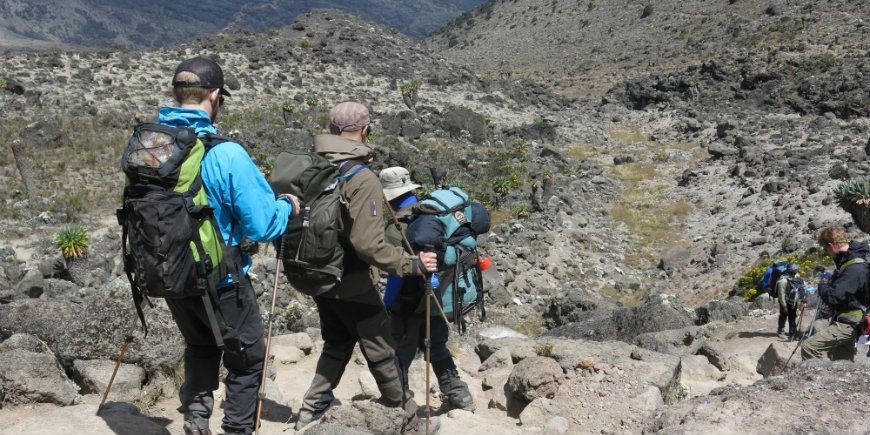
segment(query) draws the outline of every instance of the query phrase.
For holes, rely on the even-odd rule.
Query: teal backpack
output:
[[[443,239],[439,246],[433,247],[440,253],[438,272],[436,273],[437,291],[441,296],[442,307],[449,320],[455,322],[463,331],[462,315],[478,307],[481,321],[485,319],[484,292],[480,259],[477,249],[477,235],[489,231],[490,217],[488,212],[481,204],[469,201],[469,195],[460,188],[454,187],[435,190],[421,200],[420,205],[416,210],[416,215],[433,215],[443,227]]]

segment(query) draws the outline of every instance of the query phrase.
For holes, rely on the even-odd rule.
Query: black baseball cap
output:
[[[206,57],[198,56],[181,62],[175,70],[173,77],[172,86],[179,88],[205,88],[207,89],[220,88],[220,95],[231,96],[224,86],[224,76],[221,67],[214,61]],[[175,78],[182,72],[188,72],[197,76],[198,81],[176,81]]]

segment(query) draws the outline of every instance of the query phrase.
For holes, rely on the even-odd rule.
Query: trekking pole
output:
[[[265,346],[264,366],[261,377],[261,382],[259,387],[257,407],[255,422],[255,434],[259,435],[260,421],[263,401],[265,397],[265,387],[269,361],[271,336],[274,317],[275,313],[276,300],[281,264],[281,260],[283,256],[284,246],[283,235],[278,245],[276,260],[276,267],[271,306],[268,321],[268,325]]]
[[[790,355],[786,362],[783,370],[787,371],[789,366],[788,365],[790,361],[797,351],[801,346],[802,342],[808,337],[812,335],[814,324],[820,307],[821,301],[821,297],[818,297],[817,305],[816,305],[814,314],[812,318],[810,326],[808,329],[807,333],[804,334],[798,342],[795,348]]]
[[[802,305],[798,321],[796,325],[796,329],[793,334],[800,334],[802,323],[802,321],[806,307],[806,306],[807,305],[803,304]]]
[[[106,401],[111,388],[118,372],[121,363],[127,351],[129,346],[134,340],[134,334],[138,326],[139,318],[135,314],[129,331],[125,336],[124,341],[122,345],[111,376],[104,392],[100,403],[95,415],[99,415]],[[143,294],[143,298],[139,306],[143,309],[148,302],[147,298]]]

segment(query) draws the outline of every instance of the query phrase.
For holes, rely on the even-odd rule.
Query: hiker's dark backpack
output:
[[[290,150],[281,153],[277,156],[269,182],[274,192],[294,194],[300,199],[300,216],[289,221],[284,236],[275,242],[277,250],[282,253],[282,263],[287,280],[297,291],[312,296],[323,294],[334,288],[341,281],[345,264],[345,248],[339,238],[341,230],[341,211],[346,203],[340,192],[341,185],[367,166],[355,161],[347,161],[336,167],[320,154],[299,150]]]
[[[764,274],[760,283],[759,284],[759,293],[764,292],[768,293],[772,299],[777,297],[776,284],[782,274],[786,272],[789,262],[788,260],[782,259],[774,261]]]
[[[793,304],[799,300],[804,300],[806,297],[806,288],[804,280],[800,276],[794,275],[785,275],[785,279],[787,280],[787,285],[785,291],[785,300],[787,304]]]
[[[415,217],[408,230],[408,235],[411,243],[418,247],[427,248],[430,244],[439,254],[439,266],[436,274],[439,284],[437,291],[440,297],[445,314],[463,330],[462,315],[476,308],[479,308],[480,320],[485,320],[484,290],[480,260],[477,249],[477,236],[489,230],[491,219],[488,211],[481,204],[470,201],[467,193],[457,187],[437,189],[422,199],[419,206],[415,210]],[[440,240],[429,240],[423,235],[427,232],[419,228],[427,222],[420,218],[427,215],[434,217],[443,228],[443,235]]]
[[[213,209],[208,205],[201,177],[201,163],[207,152],[216,145],[227,140],[213,135],[198,137],[194,129],[171,127],[159,124],[140,124],[135,129],[121,158],[121,167],[126,176],[122,208],[117,211],[118,222],[122,227],[122,246],[125,271],[130,282],[137,311],[147,335],[142,307],[144,297],[173,298],[203,297],[208,308],[212,306],[209,300],[221,279],[231,272],[237,273],[240,258],[227,250],[218,226],[214,220]]]

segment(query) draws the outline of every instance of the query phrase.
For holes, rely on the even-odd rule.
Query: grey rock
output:
[[[513,363],[510,350],[506,347],[498,350],[490,355],[483,361],[478,370],[481,371],[486,371],[491,369],[511,367]]]
[[[115,366],[115,361],[107,360],[77,360],[72,363],[75,377],[83,388],[83,393],[104,393]],[[141,389],[145,379],[145,371],[140,367],[130,364],[122,363],[119,367],[107,400],[131,402],[139,400]]]
[[[400,408],[389,408],[372,401],[358,401],[351,404],[332,407],[322,416],[321,423],[331,423],[340,425],[353,430],[366,431],[377,434],[392,435],[397,435],[401,434],[402,425],[405,419],[405,412]]]
[[[772,342],[759,359],[755,370],[760,374],[765,377],[781,374],[787,369],[786,362],[794,350],[794,346],[787,343],[779,342]],[[789,367],[796,365],[796,361],[793,357],[789,363]]]
[[[332,423],[322,422],[312,426],[303,432],[303,435],[373,435],[373,432],[371,432],[354,428],[350,428],[338,423]]]
[[[534,356],[523,360],[515,366],[508,380],[508,389],[513,397],[530,403],[537,398],[552,398],[558,390],[558,384],[564,376],[561,366],[551,358]]]
[[[706,340],[696,354],[706,357],[710,364],[722,371],[726,371],[730,368],[724,350],[719,345]]]
[[[51,351],[46,344],[37,337],[29,334],[24,334],[16,333],[11,336],[0,344],[0,352],[10,351],[15,349],[38,353],[51,353]]]
[[[731,322],[739,319],[739,318],[748,314],[749,308],[746,304],[732,300],[727,300],[721,301],[718,300],[709,302],[703,306],[696,309],[696,316],[700,325],[703,325],[713,321]]]
[[[454,106],[444,110],[442,121],[442,128],[449,133],[451,137],[456,138],[461,137],[461,131],[468,131],[471,141],[476,144],[482,144],[486,137],[486,130],[487,128],[484,116],[464,107],[458,107]]]
[[[717,158],[721,158],[738,154],[739,150],[735,148],[726,145],[720,142],[714,142],[708,146],[708,151],[713,157]]]
[[[45,290],[45,283],[42,274],[37,270],[29,270],[18,284],[16,290],[20,294],[30,298],[39,298]]]
[[[55,357],[52,353],[33,352],[20,349],[14,349],[0,353],[0,375],[5,393],[5,401],[13,403],[54,403],[65,406],[74,404],[80,400],[77,387],[67,376]]]
[[[542,397],[538,397],[528,404],[519,416],[520,422],[523,426],[539,425],[543,425],[563,411],[561,407],[556,401]]]

